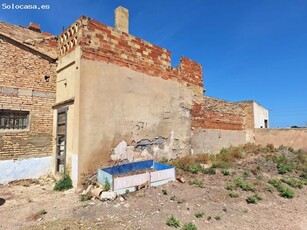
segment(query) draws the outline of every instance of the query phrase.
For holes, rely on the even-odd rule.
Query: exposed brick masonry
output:
[[[52,149],[53,112],[51,107],[55,102],[55,84],[56,80],[55,63],[45,59],[38,54],[20,45],[12,44],[10,39],[0,36],[0,109],[6,109],[30,111],[30,126],[28,130],[16,130],[12,131],[6,130],[0,130],[0,160],[5,159],[13,159],[23,157],[52,155]]]
[[[203,98],[199,98],[195,100],[193,105],[192,112],[192,128],[197,129],[213,129],[234,130],[244,130],[244,112],[240,106],[234,103],[209,97],[205,95]]]
[[[57,43],[57,37],[52,35],[48,33],[41,33],[30,30],[21,26],[13,25],[4,22],[0,22],[0,34],[8,39],[10,39],[15,42],[23,45],[23,46],[39,52],[51,58],[52,59],[56,59],[57,57],[56,47]]]
[[[187,58],[182,57],[179,66],[176,68],[171,67],[171,58],[170,51],[142,40],[124,32],[115,29],[90,18],[83,16],[74,23],[65,31],[60,36],[59,48],[61,57],[73,50],[75,46],[80,45],[82,52],[82,58],[97,61],[101,61],[127,67],[134,70],[154,76],[178,81],[192,88],[199,93],[200,99],[195,99],[192,114],[192,128],[211,129],[240,130],[244,130],[244,111],[236,104],[208,97],[202,97],[203,83],[202,69],[201,65]]]
[[[60,48],[62,55],[64,55],[72,50],[76,43],[80,44],[83,54],[83,58],[95,61],[102,61],[119,65],[153,76],[176,80],[183,83],[188,86],[191,86],[202,92],[203,83],[202,70],[201,65],[185,57],[181,57],[180,65],[176,68],[171,67],[171,62],[170,51],[155,45],[149,43],[141,39],[126,33],[105,25],[95,20],[85,17],[81,17],[73,26],[64,31],[60,40]]]

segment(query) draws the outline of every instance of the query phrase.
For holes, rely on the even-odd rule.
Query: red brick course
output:
[[[244,130],[244,112],[239,106],[234,103],[229,102],[205,96],[204,98],[200,99],[194,101],[192,110],[191,115],[192,113],[192,129],[212,129],[235,130]]]
[[[180,65],[176,68],[171,67],[171,53],[167,50],[126,33],[105,25],[93,19],[82,17],[71,27],[62,33],[59,46],[62,56],[70,52],[74,49],[73,40],[77,38],[77,42],[80,46],[82,50],[82,58],[95,61],[101,61],[126,67],[152,76],[175,80],[185,84],[194,88],[201,93],[203,89],[202,69],[201,65],[187,58],[181,57]],[[74,25],[78,25],[78,32],[70,37],[68,36],[74,32],[71,32]]]

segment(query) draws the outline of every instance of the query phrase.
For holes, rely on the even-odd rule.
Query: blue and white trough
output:
[[[123,194],[127,192],[127,191],[131,192],[136,191],[138,186],[145,184],[149,186],[157,186],[165,184],[171,181],[176,181],[175,168],[171,166],[156,162],[153,160],[145,160],[147,161],[142,161],[105,168],[98,169],[98,182],[104,186],[107,180],[110,184],[111,190],[117,192],[117,194]]]

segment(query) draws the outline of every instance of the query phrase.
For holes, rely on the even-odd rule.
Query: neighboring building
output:
[[[17,179],[26,178],[30,176],[37,176],[50,171],[52,150],[52,132],[53,112],[51,107],[55,101],[56,64],[55,61],[57,57],[56,50],[56,37],[40,32],[38,25],[32,24],[27,28],[22,27],[0,22],[0,170],[0,183],[6,181]]]
[[[269,128],[269,114],[268,110],[258,103],[252,100],[248,101],[236,102],[244,108],[246,116],[246,129],[261,128]]]
[[[108,26],[88,17],[83,16],[66,29],[58,38],[41,32],[39,27],[33,24],[28,28],[0,23],[0,100],[1,104],[0,117],[0,183],[10,180],[22,178],[37,177],[49,171],[56,173],[66,170],[71,174],[74,185],[81,184],[84,174],[92,172],[110,160],[117,161],[127,160],[132,161],[164,157],[171,158],[191,153],[217,152],[220,148],[246,143],[250,137],[246,130],[265,125],[267,114],[257,113],[262,109],[255,103],[235,103],[204,96],[202,65],[182,56],[179,66],[175,68],[171,66],[171,52],[129,34],[128,10],[120,7],[115,10],[115,28]]]

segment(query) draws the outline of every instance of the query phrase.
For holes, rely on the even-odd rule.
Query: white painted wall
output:
[[[71,165],[72,163],[71,170],[72,170],[71,174],[71,178],[73,182],[73,186],[75,187],[77,186],[78,178],[78,155],[76,154],[71,154]]]
[[[39,178],[39,177],[51,172],[51,166],[52,158],[50,155],[49,157],[35,158],[26,159],[22,160],[6,160],[0,161],[0,183],[7,183],[14,180],[25,179],[32,179]]]
[[[264,107],[259,104],[255,102],[253,103],[254,111],[254,120],[255,128],[265,128],[265,124],[264,120],[266,120],[268,121],[268,125],[267,128],[269,128],[269,115],[268,110],[264,108]]]

